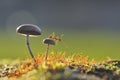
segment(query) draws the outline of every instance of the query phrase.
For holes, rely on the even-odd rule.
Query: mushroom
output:
[[[44,42],[42,43],[47,44],[46,55],[45,60],[47,60],[49,47],[51,45],[55,45],[55,41],[54,40],[50,38],[47,38],[42,41]]]
[[[23,24],[19,26],[18,26],[16,30],[16,32],[22,34],[26,36],[26,44],[29,52],[34,61],[35,61],[35,59],[30,47],[29,40],[29,36],[36,36],[41,35],[41,30],[37,25],[29,24]]]

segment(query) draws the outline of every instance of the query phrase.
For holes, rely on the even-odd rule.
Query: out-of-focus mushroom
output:
[[[47,60],[49,47],[51,45],[55,45],[55,41],[54,40],[50,38],[47,38],[42,41],[44,42],[42,43],[47,44],[46,55],[45,60]]]

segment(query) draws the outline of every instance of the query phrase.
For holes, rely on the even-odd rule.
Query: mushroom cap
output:
[[[16,30],[16,32],[21,34],[28,35],[41,35],[41,30],[37,25],[29,24],[23,24],[19,26],[18,26]]]
[[[50,38],[47,38],[43,40],[43,43],[46,44],[55,45],[55,41],[54,40]]]

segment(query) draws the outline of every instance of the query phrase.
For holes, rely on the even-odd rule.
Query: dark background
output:
[[[46,27],[51,27],[62,28],[62,27],[66,28],[73,29],[73,28],[78,30],[85,29],[111,29],[118,30],[120,25],[120,1],[118,0],[79,0],[0,0],[0,27],[2,27],[4,29],[10,27],[14,27],[20,24],[25,23],[32,23],[40,25]]]

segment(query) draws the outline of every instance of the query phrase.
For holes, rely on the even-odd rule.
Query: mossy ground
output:
[[[89,59],[89,57],[88,56],[84,56],[80,54],[78,55],[77,53],[75,56],[75,54],[67,56],[65,52],[63,53],[59,53],[51,52],[50,51],[49,56],[47,61],[45,61],[45,54],[40,54],[35,57],[36,61],[35,63],[32,59],[30,59],[28,58],[24,60],[14,60],[6,64],[1,64],[0,67],[1,67],[0,72],[0,76],[2,80],[119,80],[120,78],[120,60],[113,60],[109,58],[108,58],[101,60],[97,61],[93,59]]]

